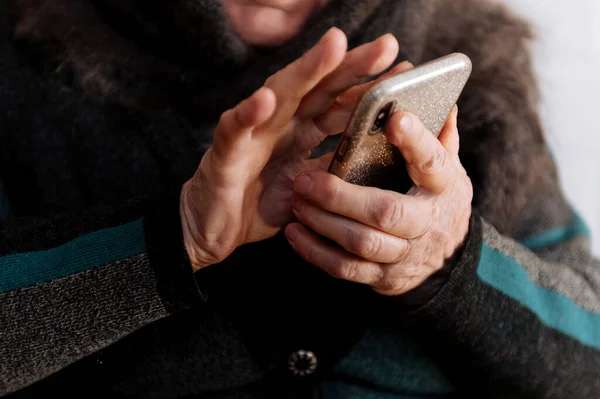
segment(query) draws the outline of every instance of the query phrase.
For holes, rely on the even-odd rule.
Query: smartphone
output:
[[[354,110],[345,130],[336,148],[334,156],[329,167],[329,172],[351,183],[366,186],[372,186],[404,193],[413,186],[406,170],[405,162],[397,148],[388,143],[384,131],[388,119],[394,112],[407,111],[417,115],[425,126],[437,137],[444,125],[454,105],[457,101],[471,73],[472,67],[471,61],[465,54],[454,53],[423,64],[410,70],[383,80],[375,84],[364,93]]]

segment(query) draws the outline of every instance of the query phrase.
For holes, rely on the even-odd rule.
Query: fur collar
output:
[[[456,51],[466,53],[473,61],[473,73],[459,102],[459,127],[461,134],[461,159],[475,187],[474,205],[484,217],[502,233],[509,234],[514,231],[530,197],[543,184],[556,184],[556,172],[548,156],[537,111],[537,92],[529,55],[530,27],[502,6],[486,0],[334,0],[323,10],[312,17],[301,34],[281,47],[268,49],[252,48],[238,39],[228,26],[218,0],[15,0],[20,12],[14,36],[34,50],[51,74],[62,77],[67,85],[76,86],[93,100],[130,109],[174,110],[197,126],[216,121],[223,111],[233,106],[261,85],[267,77],[301,55],[331,26],[338,26],[347,33],[351,48],[391,31],[399,41],[401,52],[398,60],[409,59],[416,64]]]
[[[380,5],[381,0],[335,0],[308,21],[307,26],[301,34],[279,48],[263,49],[253,48],[242,41],[230,30],[219,0],[140,1],[136,0],[16,0],[21,15],[14,34],[18,40],[25,41],[45,60],[45,66],[57,72],[66,84],[78,86],[89,97],[98,101],[121,104],[127,107],[194,109],[210,109],[219,113],[237,103],[241,97],[251,93],[270,75],[298,57],[315,43],[329,27],[338,26],[347,33],[351,42],[359,42],[364,26]]]

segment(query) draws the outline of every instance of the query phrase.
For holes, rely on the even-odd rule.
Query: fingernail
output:
[[[458,106],[455,104],[453,108],[452,119],[453,123],[456,125],[458,122]]]
[[[340,30],[340,29],[334,26],[332,27],[330,27],[323,35],[320,40],[324,40],[322,39],[333,31],[336,30]]]
[[[292,243],[295,241],[299,234],[299,232],[298,228],[294,225],[288,225],[288,226],[285,230],[285,234],[287,239]]]
[[[404,114],[400,120],[399,125],[400,125],[400,129],[405,133],[410,134],[412,129],[413,124],[412,117],[408,114]]]
[[[411,67],[415,66],[409,61],[406,60],[401,62],[392,68],[387,74],[393,75],[394,74],[405,71]]]
[[[303,196],[307,196],[309,193],[312,186],[312,179],[309,175],[305,174],[302,174],[298,177],[297,177],[294,183],[294,191],[299,194]]]

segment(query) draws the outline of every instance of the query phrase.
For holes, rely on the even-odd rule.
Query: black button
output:
[[[288,360],[288,367],[292,374],[296,376],[302,376],[302,377],[310,375],[316,370],[318,362],[317,358],[313,352],[309,351],[302,350],[298,350],[291,354]]]

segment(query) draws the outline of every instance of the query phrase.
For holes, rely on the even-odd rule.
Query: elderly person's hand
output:
[[[437,139],[427,130],[416,116],[406,113],[395,113],[385,127],[388,141],[399,148],[406,161],[409,174],[416,185],[405,195],[375,188],[352,185],[324,171],[314,171],[303,174],[295,180],[292,202],[295,215],[300,223],[292,223],[286,227],[285,233],[293,248],[306,260],[336,277],[370,285],[378,292],[385,295],[397,295],[407,293],[420,285],[443,266],[461,245],[467,234],[471,211],[472,185],[458,157],[459,139],[456,123],[456,106]],[[321,237],[328,237],[340,246],[327,242]]]
[[[323,163],[318,160],[309,160],[310,151],[328,135],[343,131],[350,115],[346,108],[332,104],[341,93],[351,88],[355,101],[360,92],[366,90],[368,84],[357,86],[363,79],[386,70],[397,57],[399,43],[389,34],[347,52],[346,38],[342,31],[334,28],[327,32],[315,46],[300,58],[272,76],[250,97],[222,115],[214,135],[213,144],[204,156],[196,173],[184,186],[181,193],[180,210],[185,245],[195,270],[221,261],[240,245],[265,239],[273,235],[294,219],[291,206],[294,179],[301,173],[319,168]],[[393,74],[411,67],[405,63],[393,69]]]

